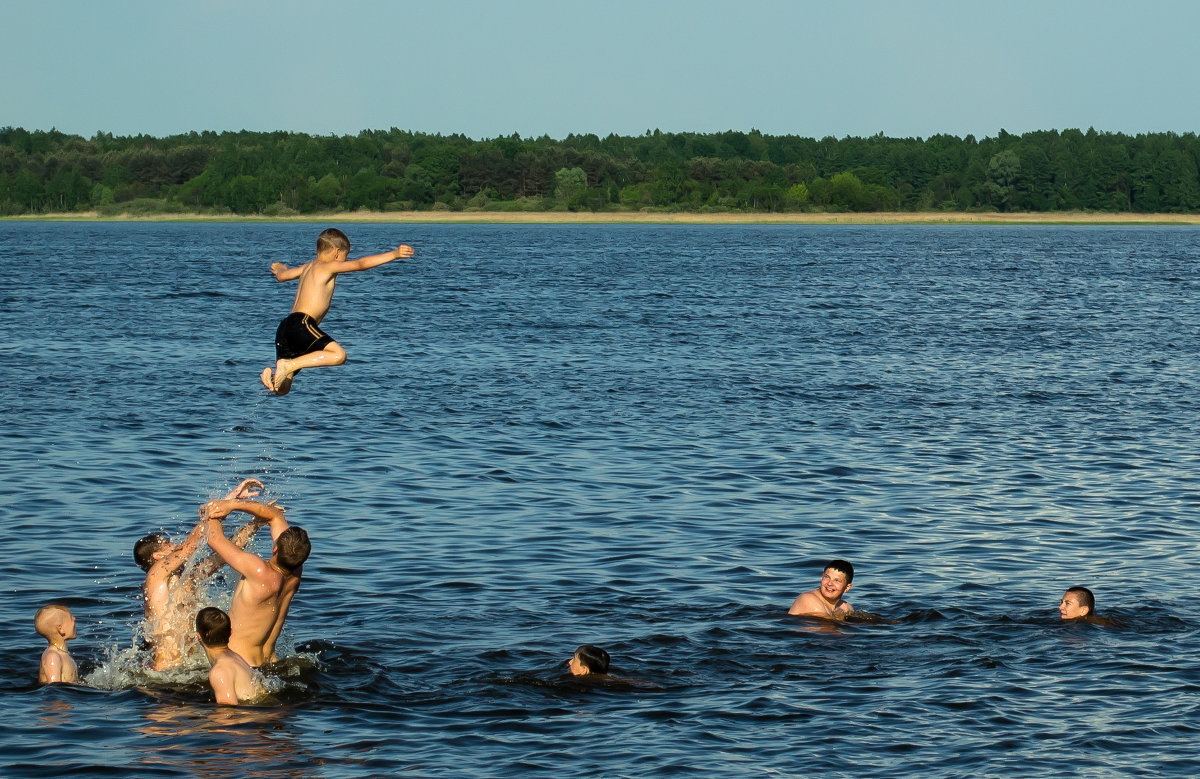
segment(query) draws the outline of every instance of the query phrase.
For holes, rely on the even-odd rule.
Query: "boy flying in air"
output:
[[[329,309],[339,274],[369,269],[398,259],[413,257],[413,248],[403,244],[391,252],[348,260],[349,240],[343,232],[330,227],[318,236],[316,259],[292,269],[276,261],[270,268],[279,282],[299,279],[298,290],[289,316],[281,322],[276,335],[276,349],[277,359],[274,370],[269,366],[262,371],[259,379],[270,392],[279,395],[288,394],[296,372],[306,368],[336,366],[346,362],[346,353],[340,345],[320,329],[319,325]]]

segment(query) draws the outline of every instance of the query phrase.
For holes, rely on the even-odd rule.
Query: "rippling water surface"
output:
[[[268,398],[256,381],[295,286],[273,282],[268,264],[311,260],[318,225],[6,223],[0,224],[1,372],[0,510],[0,774],[201,777],[828,775],[866,776],[1197,775],[1200,686],[1197,542],[1199,234],[1194,228],[465,226],[347,225],[356,256],[411,242],[417,258],[343,278],[325,327],[350,353],[346,366],[302,373],[291,396]],[[199,667],[167,680],[141,672],[134,634],[141,608],[132,542],[154,529],[185,533],[199,504],[247,476],[259,476],[315,542],[289,623],[276,705],[217,709]],[[88,683],[77,687],[38,687],[33,611],[52,599],[69,603],[79,622],[72,650]],[[857,566],[850,601],[871,616],[836,626],[785,616],[792,598],[817,584],[824,560],[844,556]],[[584,687],[565,678],[565,659],[582,642],[606,647],[627,684]],[[1089,585],[1114,626],[1061,623],[1055,607],[1065,588]]]

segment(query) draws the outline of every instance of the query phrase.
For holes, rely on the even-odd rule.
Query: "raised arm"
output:
[[[195,553],[205,532],[204,514],[202,512],[201,519],[188,535],[182,543],[167,555],[155,562],[153,568],[167,575],[173,575]]]
[[[373,255],[338,263],[329,269],[335,273],[355,272],[376,267],[398,259],[414,257],[414,249],[410,246],[402,244],[396,249],[390,252]]]
[[[303,264],[289,269],[284,263],[276,262],[271,264],[270,269],[277,281],[283,282],[293,280],[299,277],[307,264]]]

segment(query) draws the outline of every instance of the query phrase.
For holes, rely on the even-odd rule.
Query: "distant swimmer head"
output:
[[[307,533],[302,527],[292,526],[285,530],[276,538],[275,545],[274,557],[278,565],[290,573],[302,566],[309,556],[311,551],[311,545]]]
[[[317,253],[321,254],[326,252],[339,250],[344,252],[348,252],[350,248],[350,242],[348,238],[341,230],[334,228],[329,228],[320,233],[317,240]]]
[[[607,674],[610,663],[610,656],[604,649],[591,645],[582,645],[576,651],[568,663],[568,667],[572,675],[579,676],[591,674]]]
[[[1075,619],[1089,616],[1093,614],[1095,607],[1095,601],[1093,593],[1087,587],[1072,587],[1066,591],[1060,602],[1059,609],[1061,619]]]
[[[155,562],[155,555],[160,551],[170,551],[172,545],[169,539],[163,534],[155,533],[146,536],[136,542],[134,548],[134,556],[137,563],[143,570],[148,572]]]
[[[836,559],[828,562],[823,570],[820,589],[822,594],[830,603],[837,603],[845,593],[851,588],[854,572],[853,566],[847,561]]]
[[[210,648],[224,646],[228,644],[231,633],[231,623],[227,614],[219,608],[213,607],[205,607],[198,612],[196,618],[196,629],[197,635],[203,645]]]

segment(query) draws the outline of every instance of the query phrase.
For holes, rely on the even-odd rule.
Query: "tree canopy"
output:
[[[640,136],[569,135],[566,139],[507,137],[480,140],[399,130],[364,131],[355,136],[319,136],[286,132],[195,132],[164,137],[96,135],[89,139],[59,132],[0,127],[0,215],[89,211],[288,215],[364,210],[541,210],[733,212],[929,210],[1050,212],[1064,210],[1195,213],[1200,210],[1200,142],[1195,134],[1158,133],[1131,135],[1086,130],[1042,131],[980,139],[939,134],[928,138],[771,136],[759,132],[665,133],[655,130]]]

